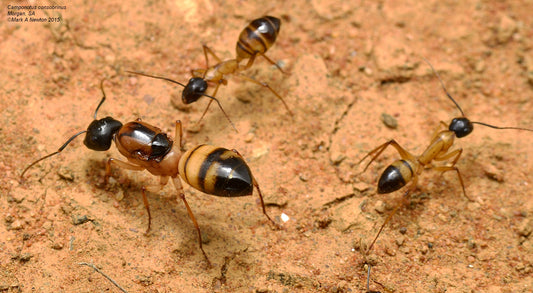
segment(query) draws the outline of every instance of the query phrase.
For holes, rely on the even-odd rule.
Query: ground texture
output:
[[[443,92],[438,80],[422,58],[427,58],[440,74],[448,90],[470,119],[502,126],[533,127],[533,2],[529,1],[362,1],[212,1],[151,1],[128,5],[113,1],[68,1],[66,10],[35,10],[38,17],[62,17],[59,23],[8,23],[8,5],[28,5],[27,1],[4,1],[0,9],[1,94],[0,107],[0,167],[3,176],[0,180],[0,292],[120,292],[119,288],[84,263],[93,264],[129,292],[362,292],[366,290],[365,262],[373,265],[371,289],[383,292],[531,292],[533,288],[533,176],[533,133],[476,126],[472,135],[455,141],[454,148],[464,149],[458,164],[470,202],[465,198],[455,172],[424,171],[416,188],[389,223],[368,255],[365,250],[392,209],[402,202],[402,191],[386,195],[376,195],[377,177],[398,155],[391,147],[361,175],[357,162],[369,151],[392,138],[414,154],[421,154],[441,120],[446,123],[461,114]],[[204,235],[204,246],[213,266],[208,267],[198,247],[196,232],[172,185],[148,196],[153,216],[152,231],[146,236],[147,218],[140,189],[159,180],[148,173],[114,169],[114,179],[103,185],[104,165],[109,157],[122,158],[114,146],[107,152],[89,151],[78,138],[59,155],[33,167],[22,182],[19,173],[32,161],[56,150],[73,134],[88,127],[101,96],[99,82],[104,77],[107,100],[100,110],[99,117],[111,116],[125,122],[141,118],[173,136],[176,119],[184,122],[186,149],[205,143],[237,149],[247,160],[264,193],[268,212],[283,228],[276,231],[261,213],[258,197],[219,198],[185,187],[186,195]],[[207,104],[206,98],[186,107],[181,102],[181,87],[164,81],[128,75],[123,70],[143,71],[187,82],[191,69],[206,67],[201,44],[207,44],[223,59],[234,58],[236,38],[248,22],[267,13],[282,19],[281,34],[267,55],[290,73],[284,75],[261,57],[244,74],[265,82],[281,94],[295,115],[291,117],[280,102],[268,89],[235,77],[216,94],[239,132],[233,130],[219,109],[212,107],[199,125],[195,126]]]

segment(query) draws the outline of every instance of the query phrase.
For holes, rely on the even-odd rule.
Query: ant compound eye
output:
[[[456,137],[461,138],[468,135],[469,134],[473,131],[473,125],[467,118],[463,117],[459,118],[454,118],[450,124],[449,129],[451,131],[455,133]]]
[[[94,120],[88,127],[86,136],[84,140],[84,143],[89,149],[97,151],[105,151],[109,149],[111,145],[113,136],[122,126],[121,122],[116,120],[111,117],[107,117],[99,120]]]
[[[206,81],[201,78],[195,77],[190,79],[188,83],[185,87],[182,93],[182,100],[184,104],[188,104],[192,103],[196,101],[201,97],[202,97],[205,92],[206,91],[208,86]]]
[[[161,133],[158,133],[154,138],[151,145],[152,153],[150,157],[154,158],[155,157],[160,157],[166,155],[172,147],[172,143],[165,134]]]

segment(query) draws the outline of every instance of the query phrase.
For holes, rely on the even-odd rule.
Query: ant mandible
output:
[[[215,98],[221,84],[227,85],[227,76],[232,74],[249,81],[262,86],[270,90],[283,104],[292,117],[293,114],[284,100],[277,92],[266,83],[258,81],[251,77],[241,74],[241,72],[251,67],[258,55],[262,56],[269,62],[277,67],[281,72],[285,74],[281,67],[265,55],[267,51],[274,43],[279,33],[281,23],[280,19],[270,16],[265,16],[254,20],[241,32],[236,47],[236,58],[222,61],[207,45],[203,44],[203,48],[207,69],[194,69],[191,71],[192,77],[186,85],[165,77],[157,76],[134,71],[125,71],[129,73],[164,80],[178,84],[184,87],[182,94],[182,100],[184,104],[189,104],[195,102],[202,96],[207,96],[205,93],[208,88],[208,83],[213,83],[216,85],[210,100],[198,123],[203,119],[213,100],[216,101],[231,125],[235,128],[233,124],[222,108],[219,102]],[[218,62],[214,66],[209,66],[209,62],[208,53]],[[248,59],[247,63],[241,66],[241,61]]]
[[[21,181],[29,169],[39,162],[60,153],[68,144],[81,134],[86,133],[84,143],[89,149],[97,151],[105,151],[109,149],[113,140],[119,152],[128,160],[124,161],[112,158],[108,159],[105,170],[105,181],[106,185],[111,174],[111,164],[125,169],[138,171],[145,170],[156,176],[160,176],[160,184],[143,186],[141,190],[144,204],[148,214],[148,226],[146,233],[150,231],[151,215],[146,192],[158,192],[167,184],[170,178],[179,194],[196,229],[200,248],[208,263],[209,259],[203,248],[200,228],[192,211],[186,200],[180,178],[196,189],[207,194],[224,197],[236,197],[252,195],[254,185],[258,192],[263,213],[271,223],[278,227],[267,213],[261,191],[248,165],[238,151],[207,145],[199,145],[184,153],[182,151],[183,143],[181,122],[176,120],[175,137],[180,139],[177,144],[159,128],[138,120],[124,124],[110,116],[97,120],[97,113],[106,98],[103,86],[104,78],[100,84],[103,96],[94,113],[94,119],[86,130],[78,132],[67,140],[58,150],[35,161],[26,167],[21,174]]]
[[[467,195],[462,177],[458,168],[455,166],[462,153],[462,148],[450,151],[455,137],[460,138],[467,136],[474,130],[474,124],[477,124],[496,129],[512,129],[529,131],[533,132],[533,129],[522,128],[518,127],[500,127],[481,122],[471,121],[465,117],[463,110],[447,91],[441,78],[429,61],[423,58],[430,67],[439,80],[442,88],[446,95],[455,105],[461,113],[461,117],[454,118],[449,125],[442,121],[432,136],[429,146],[425,149],[421,155],[415,156],[403,148],[393,139],[375,148],[362,158],[356,165],[361,164],[366,158],[371,157],[370,161],[358,175],[366,171],[370,164],[377,159],[388,146],[393,146],[399,154],[401,159],[394,162],[384,170],[378,181],[377,194],[384,194],[391,193],[400,189],[410,182],[412,182],[408,189],[403,193],[403,198],[407,198],[417,185],[419,175],[426,169],[432,169],[443,172],[455,171],[459,179],[464,195],[468,200],[473,201]],[[371,250],[383,229],[402,204],[400,203],[394,209],[381,226],[374,239],[367,250],[367,254]],[[447,161],[449,164],[438,166],[432,166],[432,161],[442,162]]]

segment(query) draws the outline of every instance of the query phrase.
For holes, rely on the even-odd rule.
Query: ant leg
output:
[[[245,66],[240,68],[241,70],[245,70],[251,67],[253,64],[257,56],[257,55],[261,55],[263,57],[270,63],[276,67],[283,74],[287,75],[290,73],[285,72],[279,65],[264,54],[263,53],[255,52],[250,58],[246,65]],[[239,62],[243,59],[239,59],[238,57],[237,61]]]
[[[280,99],[284,106],[291,116],[295,116],[294,115],[293,113],[285,102],[283,98],[273,89],[266,83],[262,82],[260,82],[250,77],[244,75],[238,74],[236,74],[240,77],[244,79],[259,85],[264,87],[268,89],[279,99]]]
[[[253,64],[257,55],[257,53],[256,53],[252,55],[251,56],[248,61],[244,67],[239,66],[239,70],[245,70],[251,67]],[[240,61],[243,59],[237,59],[237,62],[240,63]]]
[[[176,123],[175,130],[175,134],[174,138],[179,140],[179,144],[181,150],[182,149],[184,144],[183,141],[183,136],[182,123],[180,120],[176,120],[175,125]]]
[[[437,166],[439,167],[434,167],[432,168],[438,171],[442,171],[442,173],[449,171],[456,171],[462,188],[463,189],[463,193],[464,195],[469,201],[474,202],[469,196],[467,196],[464,184],[462,177],[458,168],[454,166]]]
[[[151,226],[151,215],[148,200],[146,195],[146,191],[153,192],[151,193],[156,193],[160,191],[168,182],[169,178],[168,176],[161,176],[160,179],[160,183],[155,185],[143,186],[141,190],[142,191],[143,201],[144,204],[148,214],[148,226],[146,232],[145,230],[145,234],[148,234],[150,230]]]
[[[462,187],[464,196],[470,201],[475,201],[468,197],[467,195],[463,180],[459,170],[455,165],[459,159],[462,153],[462,149],[458,149],[456,150],[451,152],[435,158],[433,159],[436,161],[444,161],[454,157],[452,161],[451,162],[451,166],[435,166],[431,168],[444,173],[448,171],[456,171],[460,182]]]
[[[279,69],[283,74],[288,75],[289,73],[284,71],[279,65],[264,54],[259,54],[263,57],[270,63]]]
[[[455,156],[455,157],[451,162],[451,166],[455,166],[455,165],[458,161],[462,153],[462,149],[458,149],[453,151],[452,152],[437,156],[432,160],[439,161],[444,161],[449,159]]]
[[[202,241],[201,231],[199,226],[193,213],[187,201],[186,200],[183,188],[180,180],[179,177],[172,177],[173,182],[175,187],[178,192],[180,197],[183,201],[187,210],[189,216],[194,225],[196,230],[197,230],[199,246],[208,264],[208,266],[211,266],[211,262],[210,262],[208,257],[203,248]]]
[[[212,49],[207,46],[208,45],[203,44],[203,49],[206,62],[206,68],[209,68],[208,55],[208,53],[212,55],[217,63],[221,63],[222,61],[214,52]]]
[[[360,174],[364,173],[371,163],[376,160],[389,145],[392,145],[397,151],[403,160],[416,161],[416,158],[407,151],[400,146],[394,139],[391,140],[377,147],[371,151],[360,160],[356,165],[358,165],[363,162],[366,158],[371,157],[370,161],[360,173],[356,174],[356,176]]]
[[[433,133],[432,137],[430,141],[433,141],[438,135],[442,130],[440,129],[447,129],[448,127],[448,126],[444,121],[440,121],[439,125],[437,126],[433,132]]]
[[[201,117],[196,124],[197,125],[199,124],[204,117],[208,110],[210,106],[213,101],[213,99],[210,99],[208,104]],[[217,96],[216,95],[220,86],[221,83],[217,83],[217,84],[214,91],[212,95],[213,98]],[[224,113],[225,114],[224,110],[221,108]],[[227,116],[227,115],[225,116],[229,119]],[[230,122],[232,125],[231,121],[230,119]]]
[[[192,69],[191,72],[191,76],[194,77],[205,78],[205,75],[207,71],[206,69]]]
[[[144,167],[127,162],[121,161],[117,159],[111,158],[109,158],[106,164],[104,182],[107,185],[109,177],[111,176],[111,165],[112,163],[124,169],[137,171],[141,171],[145,169]]]
[[[263,197],[261,191],[257,182],[255,178],[252,175],[252,183],[256,188],[257,189],[260,200],[263,213],[267,218],[277,229],[281,229],[280,225],[278,224],[267,214]]]
[[[146,194],[146,190],[153,192],[158,192],[166,185],[168,181],[168,177],[161,177],[159,185],[143,186],[141,190],[143,199],[143,202],[148,214],[148,226],[145,234],[149,233],[151,226],[151,214],[148,201]],[[104,179],[105,184],[107,185],[109,177],[111,176],[111,164],[114,164],[124,169],[136,171],[141,171],[146,168],[127,162],[121,161],[113,158],[109,158],[106,164],[106,171]]]
[[[277,224],[267,213],[262,194],[258,184],[256,180],[252,174],[252,183],[256,188],[257,189],[261,204],[263,213],[267,218],[277,229],[281,229],[280,225]],[[244,157],[235,149],[231,150],[238,155],[244,162]]]
[[[402,197],[402,201],[398,204],[396,206],[393,211],[389,214],[385,221],[381,226],[377,233],[366,252],[366,254],[368,254],[377,240],[385,226],[399,209],[403,204],[405,199],[409,196],[410,192],[416,187],[416,185],[418,177],[414,177],[413,182],[413,183],[409,189],[404,193]]]

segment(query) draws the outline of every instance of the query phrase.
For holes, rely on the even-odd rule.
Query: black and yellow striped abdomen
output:
[[[270,16],[266,16],[254,20],[240,33],[236,47],[237,61],[249,58],[257,53],[265,53],[274,43],[280,30],[281,21],[278,18]]]
[[[413,167],[412,168],[413,163],[407,160],[397,160],[386,168],[380,177],[378,183],[378,194],[384,194],[393,192],[401,188],[406,185],[406,183],[410,181],[414,174]]]
[[[253,192],[253,177],[249,168],[245,161],[236,153],[230,150],[224,148],[207,145],[200,145],[182,154],[179,164],[179,172],[182,179],[193,187],[208,194],[226,197],[233,197],[251,195]]]

